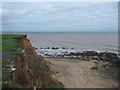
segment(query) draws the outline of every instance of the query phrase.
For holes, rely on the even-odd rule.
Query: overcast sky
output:
[[[117,31],[118,25],[118,3],[116,2],[105,2],[107,3],[99,2],[89,2],[91,3],[83,2],[66,2],[60,3],[62,2],[55,3],[57,2],[50,3],[44,2],[46,3],[40,2],[34,2],[36,3],[30,2],[23,2],[19,3],[15,2],[6,2],[8,3],[3,3],[2,9],[3,11],[3,15],[2,19],[3,19],[2,25],[3,27],[3,31],[22,31],[26,32],[37,31],[44,32],[49,31],[47,32],[53,31],[57,32],[58,31]]]

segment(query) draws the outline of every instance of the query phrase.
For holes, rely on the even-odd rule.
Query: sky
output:
[[[10,31],[17,32],[41,32],[84,32],[94,31],[96,32],[103,31],[107,32],[105,31],[117,31],[118,29],[118,3],[116,2],[4,2],[2,5],[2,13],[2,30],[10,32]]]

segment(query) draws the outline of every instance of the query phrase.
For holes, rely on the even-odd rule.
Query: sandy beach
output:
[[[95,62],[91,60],[91,61],[78,60],[74,59],[68,59],[70,60],[62,59],[53,59],[47,58],[48,61],[51,62],[51,66],[54,68],[57,73],[58,79],[59,80],[64,84],[66,88],[113,88],[118,87],[118,81],[110,77],[109,78],[109,74],[107,77],[103,74],[101,74],[94,70],[91,70],[91,69],[95,64]]]

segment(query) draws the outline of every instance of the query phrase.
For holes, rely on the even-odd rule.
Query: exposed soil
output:
[[[52,69],[51,68],[49,64],[44,58],[45,57],[39,56],[38,56],[31,44],[29,40],[25,37],[27,36],[22,36],[24,37],[19,37],[15,38],[17,41],[19,45],[19,46],[16,53],[17,53],[17,57],[14,61],[15,72],[14,70],[11,74],[11,78],[9,78],[8,82],[11,84],[15,84],[19,85],[24,88],[31,88],[35,87],[40,88],[45,88],[58,87],[58,88],[63,86],[62,83],[60,83],[57,79],[56,81],[55,75],[56,75]]]

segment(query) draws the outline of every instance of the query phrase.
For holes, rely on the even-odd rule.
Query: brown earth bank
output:
[[[42,57],[37,55],[32,46],[29,40],[28,40],[26,35],[24,36],[15,38],[19,45],[16,51],[17,57],[15,61],[14,62],[15,71],[11,72],[11,75],[8,80],[7,80],[9,84],[16,84],[22,87],[23,88],[31,88],[35,87],[40,88],[60,88],[65,86],[56,79],[56,75],[54,71],[51,67],[49,63]]]
[[[57,74],[58,72],[58,79],[64,84],[66,88],[119,88],[119,82],[118,78],[119,76],[119,72],[120,68],[113,64],[113,63],[106,61],[90,60],[89,61],[73,59],[59,59],[51,58],[47,58],[48,61],[50,61],[53,67],[56,71]]]

